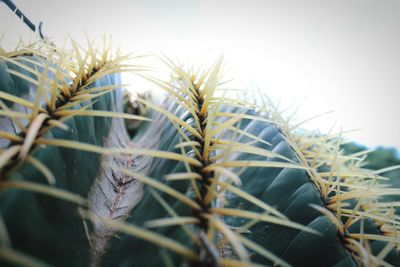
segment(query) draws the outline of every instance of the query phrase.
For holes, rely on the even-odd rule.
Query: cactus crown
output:
[[[72,40],[70,50],[58,48],[43,41],[11,52],[0,51],[1,147],[0,161],[1,235],[0,259],[8,264],[43,265],[45,261],[58,266],[145,266],[254,266],[271,264],[286,266],[389,266],[399,264],[399,218],[395,211],[398,203],[379,200],[384,196],[400,194],[399,189],[385,187],[383,172],[362,169],[367,151],[345,156],[341,149],[342,133],[314,134],[300,129],[301,125],[288,122],[263,92],[224,89],[221,77],[222,57],[207,69],[187,68],[165,57],[160,59],[171,69],[171,79],[163,82],[147,74],[140,74],[160,87],[165,94],[154,102],[138,97],[136,101],[150,110],[145,116],[124,113],[119,73],[128,71],[138,74],[147,68],[135,64],[139,57],[112,52],[111,45],[105,41],[101,51],[89,40],[86,50]],[[124,119],[143,121],[132,140],[125,129]]]

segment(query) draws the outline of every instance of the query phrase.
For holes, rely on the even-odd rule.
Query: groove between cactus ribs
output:
[[[145,174],[151,166],[153,158],[149,156],[137,155],[103,155],[101,161],[101,166],[88,197],[90,210],[96,215],[100,217],[122,222],[128,217],[132,209],[141,201],[143,194],[143,183],[137,180],[134,175],[130,175],[122,170],[126,169],[134,173]],[[156,127],[152,127],[149,133],[153,138],[149,139],[145,136],[132,143],[128,135],[123,120],[119,118],[113,118],[111,128],[111,130],[105,140],[104,147],[120,148],[124,148],[128,147],[133,148],[155,148],[158,144],[161,133],[160,128],[162,124],[157,124]],[[100,221],[92,220],[93,224],[93,229],[89,239],[91,244],[91,255],[90,266],[99,266],[102,257],[106,252],[111,238],[116,237],[116,230],[111,226]]]

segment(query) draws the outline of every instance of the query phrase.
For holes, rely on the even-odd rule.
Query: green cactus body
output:
[[[42,44],[31,50],[32,56],[23,52],[3,55],[0,64],[1,115],[0,194],[1,232],[0,260],[4,266],[22,265],[87,266],[334,266],[399,266],[398,239],[399,219],[391,202],[379,203],[380,196],[399,195],[399,189],[382,187],[381,177],[372,171],[361,168],[364,158],[358,154],[344,155],[340,149],[341,136],[311,134],[289,125],[264,95],[248,97],[232,96],[231,91],[220,89],[221,59],[206,71],[188,71],[167,59],[163,59],[172,70],[171,81],[165,82],[146,76],[166,91],[155,103],[138,97],[137,102],[150,110],[145,117],[122,113],[123,103],[119,74],[123,71],[140,71],[141,67],[121,63],[126,57],[121,55],[111,56],[108,48],[99,57],[92,46],[83,51],[72,41],[72,53]],[[124,119],[144,120],[131,140],[124,126]]]

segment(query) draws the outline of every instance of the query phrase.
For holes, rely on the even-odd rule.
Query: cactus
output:
[[[269,265],[296,266],[399,266],[399,217],[395,212],[396,202],[381,202],[381,197],[400,194],[399,188],[385,188],[382,176],[377,172],[362,168],[365,151],[346,156],[341,149],[342,137],[340,133],[323,135],[301,130],[301,124],[290,124],[263,92],[222,89],[222,58],[207,69],[187,68],[166,58],[160,58],[171,69],[171,79],[167,82],[140,72],[147,69],[135,63],[137,57],[112,52],[107,42],[100,53],[91,41],[86,50],[71,40],[71,50],[61,49],[42,41],[14,52],[0,51],[0,147],[0,214],[0,262],[6,266],[261,266]],[[163,91],[152,100],[137,96],[137,105],[146,107],[147,113],[141,115],[125,114],[120,73],[126,71],[140,75],[154,83]],[[123,119],[142,121],[130,138]]]

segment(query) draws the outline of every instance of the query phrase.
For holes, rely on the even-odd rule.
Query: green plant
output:
[[[23,265],[88,266],[234,266],[280,265],[285,266],[400,266],[398,251],[399,217],[394,212],[394,203],[378,201],[380,196],[400,194],[400,189],[383,187],[378,181],[384,178],[362,167],[363,152],[345,156],[341,150],[341,134],[318,135],[300,130],[301,124],[291,126],[263,93],[222,89],[221,72],[222,58],[207,70],[187,69],[165,58],[161,59],[172,71],[171,81],[162,81],[148,75],[141,74],[165,91],[152,101],[138,97],[135,101],[149,110],[145,117],[121,113],[124,104],[119,75],[121,71],[138,72],[147,68],[125,63],[136,58],[112,53],[107,44],[100,54],[91,42],[85,50],[72,41],[72,50],[60,49],[42,42],[10,53],[1,52],[0,71],[1,124],[0,185],[1,238],[0,261],[7,265]],[[125,128],[124,119],[143,120],[131,140]]]
[[[365,155],[364,168],[370,169],[375,171],[375,173],[383,174],[387,179],[382,181],[383,184],[393,188],[400,188],[400,179],[398,178],[400,175],[400,163],[399,152],[394,148],[377,147],[369,153]],[[347,143],[342,146],[345,154],[351,154],[367,150],[367,147],[358,144],[354,143]],[[396,214],[398,214],[400,210],[399,205],[400,195],[389,195],[381,198],[381,202],[388,202],[394,204],[393,206],[396,210]]]

